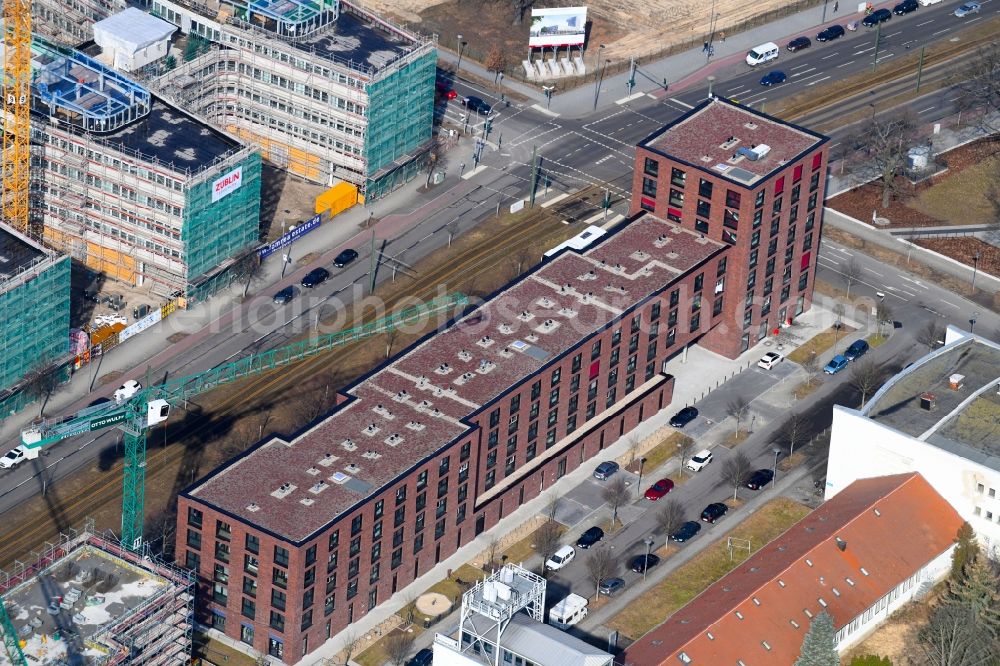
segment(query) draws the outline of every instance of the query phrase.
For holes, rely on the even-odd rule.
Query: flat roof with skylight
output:
[[[640,146],[746,186],[752,186],[772,172],[826,141],[823,136],[752,110],[723,98],[713,97],[640,142]]]

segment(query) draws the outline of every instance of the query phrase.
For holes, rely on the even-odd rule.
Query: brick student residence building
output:
[[[778,245],[760,263],[785,257],[775,275],[791,265],[790,303],[809,304],[813,261],[802,261],[804,240],[819,232],[819,220],[805,212],[808,200],[821,197],[825,138],[720,101],[698,107],[674,125],[678,128],[702,115],[719,118],[698,131],[707,141],[756,130],[770,142],[772,152],[748,166],[747,185],[690,155],[705,151],[670,138],[670,127],[644,142],[639,150],[637,187],[648,189],[641,173],[653,171],[654,196],[635,196],[654,212],[639,209],[625,224],[584,251],[568,249],[516,279],[487,300],[344,389],[333,412],[291,438],[268,438],[184,491],[178,501],[177,558],[199,573],[199,620],[282,661],[295,662],[411,582],[671,402],[673,378],[663,372],[664,362],[692,342],[710,339],[714,348],[736,356],[744,326],[716,335],[717,324],[740,317],[753,248],[749,237],[760,231],[763,253],[774,238]],[[684,208],[667,206],[670,188],[688,197]],[[715,210],[700,217],[699,191]],[[685,148],[684,159],[668,156],[673,144]],[[767,212],[766,222],[750,223],[759,207]],[[803,213],[789,222],[789,209],[800,206]],[[731,213],[746,221],[732,230]],[[778,220],[774,234],[766,235],[772,217]],[[773,191],[784,178],[785,195]],[[786,256],[787,238],[798,239]]]

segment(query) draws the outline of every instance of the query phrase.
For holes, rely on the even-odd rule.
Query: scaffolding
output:
[[[35,32],[44,34],[48,37],[64,44],[75,45],[93,38],[92,25],[127,7],[125,0],[33,0],[32,9]]]
[[[522,610],[539,623],[544,622],[546,583],[545,579],[530,571],[514,564],[507,564],[463,594],[459,628],[461,652],[485,652],[499,658],[501,641],[504,631],[515,615]]]
[[[111,535],[97,535],[90,520],[81,531],[73,530],[61,534],[55,543],[48,543],[27,562],[16,561],[11,571],[0,571],[0,626],[4,626],[4,643],[10,647],[10,632],[15,631],[14,649],[8,648],[7,661],[0,654],[0,663],[26,664],[25,658],[37,662],[39,658],[32,650],[42,650],[51,657],[59,648],[87,663],[103,665],[180,666],[189,662],[191,650],[195,577],[193,573],[159,561],[148,552],[134,553],[125,548]],[[89,622],[83,610],[119,587],[123,596],[126,577],[131,581],[127,587],[133,596],[145,585],[147,591],[141,600],[96,626]],[[51,604],[46,622],[28,612],[29,604],[40,599]]]

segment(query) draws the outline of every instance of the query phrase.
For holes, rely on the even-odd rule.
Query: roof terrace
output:
[[[641,141],[639,145],[746,186],[751,186],[770,173],[826,140],[823,136],[752,110],[723,98],[713,97],[692,110],[673,123],[668,125]]]
[[[0,225],[0,283],[3,283],[44,259],[47,255],[43,249],[25,236],[3,225]]]
[[[441,332],[424,339],[347,391],[355,400],[339,407],[326,419],[287,443],[276,439],[255,448],[230,465],[222,467],[190,490],[189,494],[294,541],[304,540],[337,516],[470,430],[467,419],[481,408],[617,318],[632,307],[724,249],[722,244],[647,214],[582,254],[570,249],[538,267]],[[272,487],[262,487],[260,479],[273,479]]]

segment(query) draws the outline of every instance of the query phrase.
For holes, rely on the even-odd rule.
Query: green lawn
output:
[[[633,639],[637,639],[655,627],[716,581],[740,564],[747,556],[735,552],[731,562],[724,538],[700,553],[687,563],[677,569],[615,616],[607,625]],[[729,536],[750,540],[755,552],[800,520],[811,511],[808,507],[785,498],[779,498],[769,502],[731,531]]]

